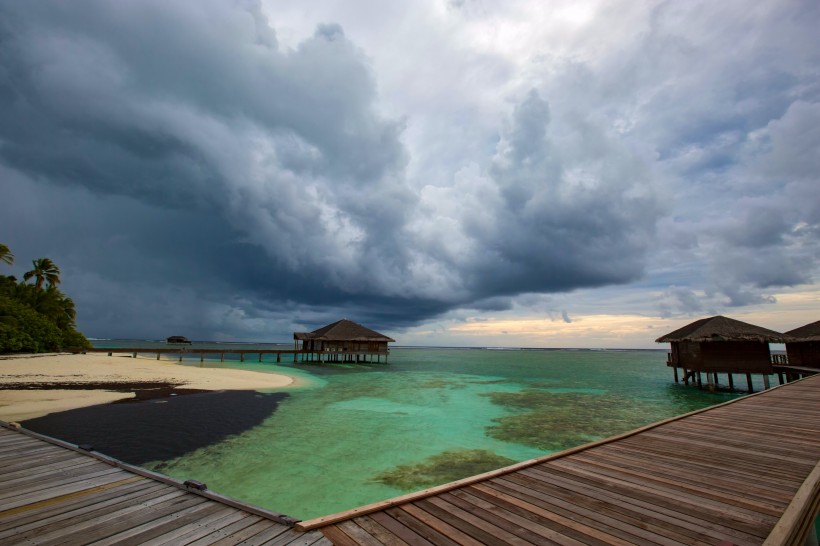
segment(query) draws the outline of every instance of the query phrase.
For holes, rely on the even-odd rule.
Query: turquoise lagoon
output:
[[[664,351],[582,350],[505,350],[450,348],[394,348],[387,364],[321,366],[229,361],[206,361],[205,366],[238,368],[292,375],[300,380],[274,414],[257,427],[173,460],[152,462],[145,466],[175,477],[204,481],[213,490],[302,520],[333,513],[614,435],[643,425],[731,399],[739,393],[701,391],[674,383]],[[134,346],[124,342],[96,342],[98,346]],[[198,356],[182,365],[200,366]]]

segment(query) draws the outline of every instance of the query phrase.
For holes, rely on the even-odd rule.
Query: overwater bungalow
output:
[[[764,328],[722,316],[714,316],[696,321],[657,339],[658,343],[671,343],[671,351],[668,355],[667,366],[672,367],[676,383],[678,380],[678,368],[683,370],[685,384],[691,379],[697,380],[698,387],[702,386],[701,372],[709,374],[714,384],[718,384],[718,373],[727,373],[729,386],[733,387],[733,374],[739,373],[746,375],[749,391],[753,391],[752,386],[751,374],[761,374],[765,385],[768,389],[768,375],[773,373],[769,343],[782,343],[788,339],[786,335]]]
[[[784,333],[792,339],[786,342],[786,348],[788,360],[789,367],[799,367],[816,369],[820,372],[820,320]]]
[[[373,361],[380,362],[383,355],[385,363],[389,352],[388,344],[396,341],[391,338],[345,318],[311,332],[294,332],[293,336],[296,350],[306,351],[302,354],[303,360],[318,360],[324,362],[364,362]]]

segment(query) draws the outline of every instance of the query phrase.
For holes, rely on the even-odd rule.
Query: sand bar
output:
[[[186,366],[174,362],[124,356],[108,356],[101,354],[57,354],[51,355],[0,356],[0,419],[7,421],[18,421],[42,416],[54,412],[106,403],[135,396],[130,392],[114,392],[101,388],[101,384],[171,383],[181,388],[204,390],[259,390],[284,388],[294,383],[294,378],[285,375],[234,369]],[[31,390],[32,384],[49,385],[49,390]],[[59,385],[70,385],[71,389],[60,389]],[[25,389],[14,389],[15,385],[30,387]],[[94,388],[85,391],[84,384]]]

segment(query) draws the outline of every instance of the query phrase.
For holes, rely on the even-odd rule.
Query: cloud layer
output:
[[[21,262],[48,254],[66,273],[65,287],[79,303],[81,328],[96,336],[161,337],[174,330],[205,339],[284,339],[288,332],[347,316],[383,329],[401,329],[458,310],[510,310],[536,295],[638,282],[657,294],[643,312],[665,316],[771,301],[774,288],[816,283],[820,250],[820,164],[820,86],[814,34],[820,15],[815,2],[765,2],[750,9],[744,2],[680,4],[660,2],[542,6],[538,3],[420,2],[405,7],[354,5],[343,12],[318,2],[313,16],[300,3],[123,1],[27,2],[0,1],[0,181],[6,209],[0,220],[0,232]],[[573,311],[546,309],[568,323]]]

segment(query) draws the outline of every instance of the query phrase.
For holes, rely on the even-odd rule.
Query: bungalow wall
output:
[[[373,354],[377,353],[384,354],[388,354],[388,342],[384,341],[342,341],[320,340],[308,339],[302,341],[301,349],[313,351],[342,352],[361,354]]]
[[[805,367],[820,368],[820,341],[803,341],[799,342],[786,343],[786,348],[789,365]]]
[[[672,343],[672,362],[677,366],[692,370],[706,372],[733,373],[773,373],[768,343],[760,342],[726,341],[699,342],[682,341]]]

